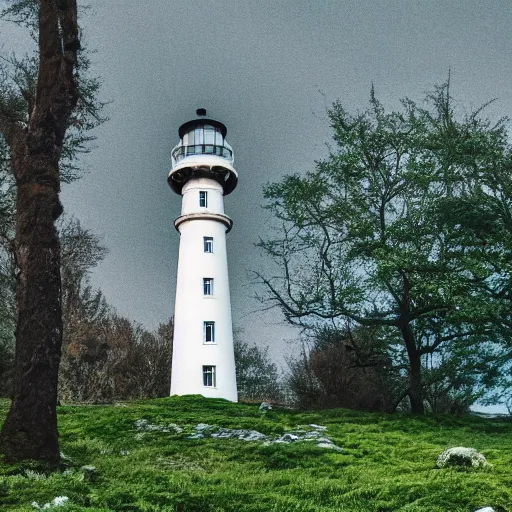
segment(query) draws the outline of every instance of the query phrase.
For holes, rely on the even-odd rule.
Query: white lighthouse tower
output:
[[[224,212],[224,196],[232,192],[237,184],[238,176],[233,166],[233,150],[226,141],[226,127],[220,122],[207,118],[205,109],[198,109],[196,113],[201,117],[183,124],[179,129],[180,142],[172,151],[172,167],[167,181],[174,191],[182,195],[181,215],[175,220],[175,226],[180,234],[180,240],[175,308],[171,390],[171,395],[197,394],[237,401],[237,396],[229,283],[226,248],[226,233],[232,228],[232,221]]]

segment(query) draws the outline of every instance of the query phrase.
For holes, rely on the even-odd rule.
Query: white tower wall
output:
[[[175,223],[180,233],[180,241],[175,308],[171,395],[198,394],[208,397],[224,398],[233,401],[237,401],[237,393],[233,341],[229,283],[226,244],[226,232],[231,225],[231,221],[224,213],[223,188],[213,179],[193,177],[182,188],[182,213]],[[215,367],[215,384],[211,386],[204,386],[203,373],[204,366]],[[214,322],[214,342],[205,341],[205,322]],[[204,295],[204,277],[213,279],[213,295]],[[212,237],[213,252],[204,252],[204,237]],[[207,193],[207,207],[200,206],[199,195],[201,191]]]

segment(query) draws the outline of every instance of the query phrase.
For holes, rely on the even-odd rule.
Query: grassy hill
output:
[[[317,412],[274,410],[263,414],[254,406],[197,397],[174,397],[110,406],[67,406],[58,408],[61,449],[67,459],[62,471],[50,473],[33,464],[11,466],[0,464],[0,511],[35,511],[34,501],[41,507],[60,495],[70,498],[60,511],[128,511],[233,512],[280,511],[284,512],[335,511],[471,512],[483,506],[492,506],[497,512],[512,511],[512,422],[502,419],[435,417],[417,417],[363,413],[340,409]],[[454,446],[474,447],[485,455],[493,468],[479,469],[436,469],[436,459],[443,450]],[[267,436],[267,440],[249,442],[237,439],[221,439],[209,436],[219,427],[255,430]],[[317,446],[310,424],[328,427],[321,434],[343,450]],[[313,440],[278,443],[272,442],[291,430],[300,436],[309,432]],[[200,422],[213,426],[202,439],[195,428]],[[8,401],[0,403],[0,420],[6,416]]]

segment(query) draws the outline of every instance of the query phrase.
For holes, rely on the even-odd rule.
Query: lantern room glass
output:
[[[221,129],[218,127],[206,124],[199,124],[192,127],[188,132],[184,134],[179,143],[172,151],[173,166],[185,158],[189,156],[205,154],[214,155],[224,158],[231,164],[234,162],[233,151],[231,147],[223,137]]]

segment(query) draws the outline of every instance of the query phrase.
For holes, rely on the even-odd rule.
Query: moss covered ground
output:
[[[492,506],[496,512],[512,512],[512,422],[506,419],[486,419],[470,416],[464,418],[373,414],[340,409],[310,412],[274,410],[262,415],[256,405],[235,404],[201,397],[174,397],[106,406],[64,406],[59,408],[60,444],[65,458],[61,470],[52,472],[34,463],[10,465],[0,463],[0,511],[36,511],[33,501],[42,507],[60,495],[69,498],[64,506],[50,508],[61,511],[99,511],[260,512],[358,511],[365,512],[472,512],[483,506]],[[230,428],[254,429],[274,438],[301,425],[316,424],[328,427],[327,434],[342,451],[319,448],[314,443],[268,444],[231,439],[188,439],[198,423]],[[483,469],[436,469],[436,459],[443,450],[454,446],[473,447],[483,453],[493,467]],[[184,432],[138,431],[135,425],[141,418],[153,425],[178,424]],[[0,422],[6,416],[8,401],[0,403]],[[95,470],[80,469],[84,466],[94,466]]]

